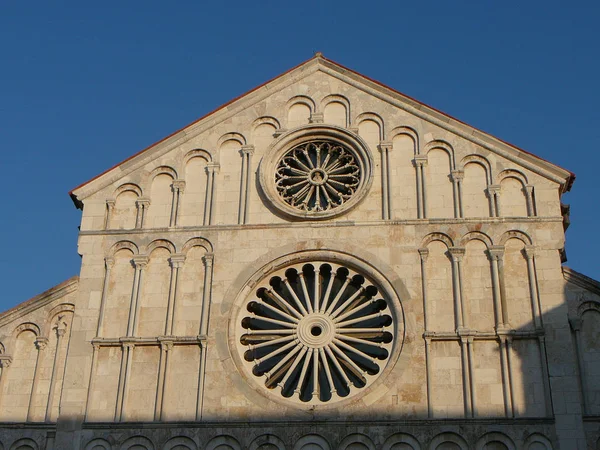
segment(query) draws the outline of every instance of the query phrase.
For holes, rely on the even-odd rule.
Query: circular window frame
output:
[[[395,289],[389,281],[382,273],[366,262],[351,255],[333,250],[308,250],[297,253],[282,256],[266,264],[255,272],[247,281],[235,297],[230,313],[228,329],[228,344],[231,357],[241,376],[252,389],[268,400],[296,409],[313,410],[327,410],[336,409],[359,402],[365,397],[377,390],[386,380],[396,365],[405,342],[406,328],[404,313],[400,299]],[[253,374],[249,362],[245,361],[243,355],[248,348],[241,343],[240,323],[241,317],[249,313],[245,309],[261,283],[271,277],[276,273],[298,264],[310,264],[316,261],[331,263],[348,267],[364,277],[370,283],[379,289],[379,293],[385,297],[389,311],[394,322],[395,333],[387,359],[380,372],[372,381],[349,396],[326,402],[305,402],[282,396],[277,389],[270,390],[265,386],[264,379]]]
[[[328,219],[342,215],[358,205],[365,197],[372,185],[374,176],[373,170],[374,166],[373,156],[366,143],[358,136],[341,127],[319,124],[311,124],[284,133],[270,146],[260,164],[259,169],[259,182],[263,193],[272,206],[287,219],[296,220],[321,220]],[[286,203],[277,191],[276,184],[276,170],[281,160],[289,151],[302,144],[318,140],[329,141],[344,146],[352,152],[360,169],[361,176],[358,187],[350,199],[341,205],[326,211],[309,211],[298,209]]]

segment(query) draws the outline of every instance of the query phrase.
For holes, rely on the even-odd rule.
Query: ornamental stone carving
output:
[[[384,289],[361,270],[335,258],[313,258],[286,264],[261,277],[242,301],[235,320],[235,346],[247,377],[255,382],[263,393],[282,401],[288,401],[299,406],[329,405],[359,395],[382,374],[396,348],[401,345],[402,337],[397,335],[403,327],[399,324],[401,315],[394,311],[394,303]]]
[[[372,183],[373,158],[366,144],[356,135],[338,127],[313,124],[286,133],[279,137],[270,148],[260,166],[260,181],[263,192],[274,208],[281,214],[290,219],[316,220],[330,218],[345,212],[360,202]]]

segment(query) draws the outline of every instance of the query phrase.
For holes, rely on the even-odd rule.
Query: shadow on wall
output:
[[[459,404],[464,410],[436,420],[434,410],[431,418],[426,420],[401,418],[386,420],[371,420],[368,415],[341,422],[321,413],[317,419],[292,422],[265,422],[253,426],[238,422],[176,422],[168,424],[130,422],[112,423],[84,423],[81,430],[68,436],[79,441],[71,447],[83,450],[240,450],[244,449],[257,450],[465,450],[540,450],[557,448],[549,383],[545,383],[548,373],[548,360],[559,366],[567,351],[572,357],[576,349],[570,349],[570,329],[561,328],[567,309],[565,305],[546,312],[540,320],[553,342],[547,342],[542,329],[531,322],[515,330],[503,330],[495,341],[486,334],[468,334],[467,339],[447,341],[468,354],[460,359],[467,365],[467,381],[461,382],[467,401]],[[0,450],[45,450],[63,448],[56,438],[56,426],[50,423],[31,424],[24,433],[23,425],[5,423],[0,438]],[[580,351],[594,351],[587,348],[598,328],[586,327],[580,340],[584,347]],[[490,403],[481,402],[483,392],[489,392]],[[496,350],[489,350],[488,342],[496,342]],[[440,356],[432,365],[447,363]],[[580,403],[579,397],[564,400],[573,403]],[[494,364],[499,367],[500,381],[494,368]],[[502,386],[494,393],[494,383]],[[434,387],[432,403],[436,403]]]

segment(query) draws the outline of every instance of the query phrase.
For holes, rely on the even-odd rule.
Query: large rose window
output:
[[[275,175],[277,191],[283,200],[289,205],[298,209],[313,212],[326,211],[342,205],[352,197],[359,185],[361,175],[361,171],[356,158],[351,150],[339,143],[331,141],[315,140],[298,145],[286,153],[279,162]]]
[[[254,287],[242,306],[237,319],[237,337],[242,358],[248,370],[263,387],[274,394],[298,403],[319,404],[338,401],[356,394],[372,383],[382,372],[390,357],[395,337],[395,325],[388,298],[377,285],[355,270],[342,264],[324,261],[311,261],[286,266],[266,276]]]

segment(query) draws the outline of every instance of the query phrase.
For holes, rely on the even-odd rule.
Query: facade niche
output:
[[[173,201],[173,190],[172,185],[175,178],[171,173],[160,172],[152,178],[151,187],[150,205],[145,220],[144,228],[164,228],[169,227],[171,221],[171,217]]]
[[[444,149],[436,147],[431,149],[427,154],[426,179],[426,193],[427,217],[432,218],[455,218],[454,187],[451,179],[452,163],[452,156]]]

